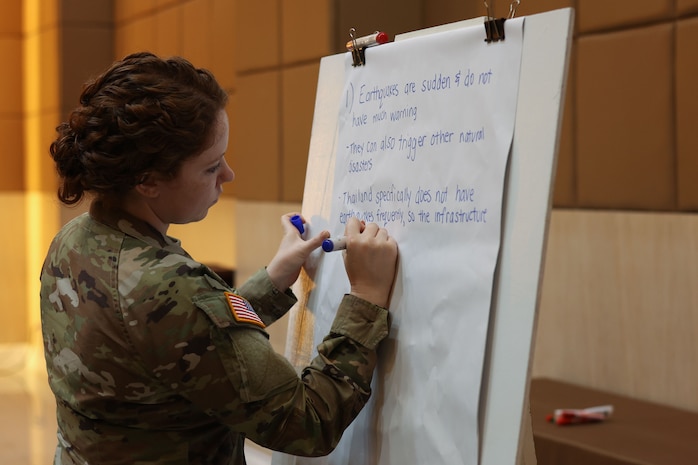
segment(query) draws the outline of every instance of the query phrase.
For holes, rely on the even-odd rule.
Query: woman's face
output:
[[[235,176],[224,157],[228,145],[229,129],[228,117],[225,111],[221,110],[218,115],[215,125],[213,137],[213,145],[206,149],[198,156],[185,160],[175,178],[159,181],[159,194],[151,206],[161,221],[166,224],[181,224],[198,221],[206,217],[209,208],[215,204],[223,190],[222,184],[233,180]]]

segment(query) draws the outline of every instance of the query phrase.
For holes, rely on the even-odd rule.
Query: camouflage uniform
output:
[[[287,360],[273,351],[264,328],[283,315],[297,301],[290,291],[280,292],[273,287],[265,270],[261,270],[237,291],[241,299],[210,269],[192,259],[182,248],[178,240],[163,235],[144,222],[95,201],[90,211],[67,224],[52,242],[41,275],[41,307],[43,335],[49,382],[57,401],[58,441],[55,464],[244,464],[243,443],[246,437],[265,447],[298,455],[324,455],[333,449],[344,430],[367,401],[376,358],[375,347],[388,334],[387,311],[348,294],[341,302],[330,334],[319,347],[319,354],[299,377]],[[247,300],[256,312],[244,313]]]

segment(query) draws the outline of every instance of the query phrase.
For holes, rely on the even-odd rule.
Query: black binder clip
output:
[[[365,65],[365,49],[376,45],[380,45],[389,42],[389,37],[385,32],[377,31],[370,35],[358,38],[354,37],[355,29],[351,27],[350,32],[350,41],[347,42],[346,49],[352,53],[353,61],[353,67]]]
[[[485,28],[486,36],[485,41],[488,43],[502,41],[505,39],[504,23],[506,19],[504,18],[496,18],[492,17],[489,3],[485,0],[484,3],[486,8],[487,16],[484,24]]]
[[[513,19],[516,13],[516,10],[521,0],[513,0],[510,5],[508,18],[493,18],[490,12],[490,7],[487,1],[483,0],[487,11],[487,17],[485,21],[485,28],[486,36],[485,41],[488,43],[492,42],[505,41],[505,31],[504,24],[507,19]]]
[[[349,34],[350,38],[351,50],[353,62],[353,67],[361,66],[365,65],[365,47],[360,47],[355,37],[355,28],[352,27]]]
[[[492,42],[496,42],[505,40],[505,36],[504,23],[506,20],[506,18],[490,18],[485,21],[485,27],[486,37],[485,41],[488,43]]]

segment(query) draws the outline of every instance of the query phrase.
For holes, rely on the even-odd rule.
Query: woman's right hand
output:
[[[398,250],[396,241],[390,236],[385,228],[381,228],[375,223],[364,224],[355,218],[350,218],[345,227],[346,247],[344,254],[345,267],[351,286],[351,294],[384,308],[388,307],[392,287],[396,274]]]

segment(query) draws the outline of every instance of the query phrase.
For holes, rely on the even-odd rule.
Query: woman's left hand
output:
[[[323,241],[331,236],[329,231],[324,230],[315,236],[304,240],[299,231],[290,221],[291,217],[299,213],[294,212],[282,215],[281,221],[284,232],[282,239],[277,252],[267,267],[267,271],[272,282],[277,289],[284,291],[290,287],[297,279],[300,273],[301,268],[312,251],[321,246]]]

